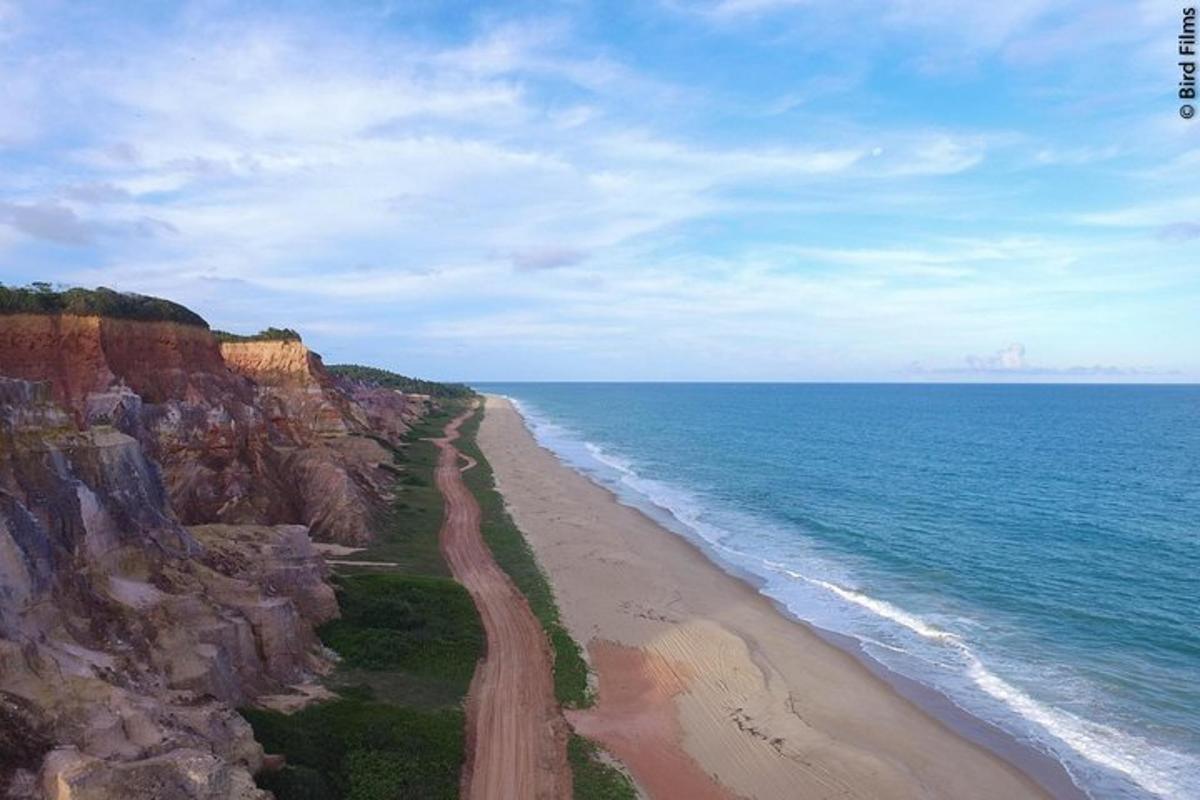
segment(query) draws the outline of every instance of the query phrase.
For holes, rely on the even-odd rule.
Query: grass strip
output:
[[[579,645],[562,624],[552,588],[527,541],[508,513],[501,494],[496,490],[492,468],[476,442],[484,412],[481,408],[460,427],[461,436],[456,445],[460,451],[476,460],[476,466],[464,473],[464,480],[481,506],[483,536],[497,561],[526,597],[551,642],[554,655],[554,676],[556,699],[564,707],[587,708],[595,701],[588,682],[588,668]],[[568,746],[568,756],[573,775],[573,792],[575,800],[636,800],[637,793],[630,779],[607,759],[598,745],[583,737],[572,734]]]
[[[497,562],[526,597],[534,614],[540,621],[550,641],[554,654],[554,677],[556,697],[561,705],[572,708],[585,708],[592,705],[593,699],[588,682],[588,669],[580,648],[562,624],[551,586],[526,540],[508,513],[502,497],[495,487],[493,470],[477,444],[477,433],[484,411],[478,410],[460,428],[462,435],[456,444],[460,451],[476,460],[477,465],[463,474],[464,480],[481,507],[483,537]]]
[[[568,743],[568,756],[573,774],[573,787],[575,800],[636,800],[637,792],[629,778],[618,768],[607,761],[599,747],[589,740],[576,734],[572,734]]]
[[[435,677],[459,683],[463,694],[467,691],[477,660],[484,649],[484,634],[474,603],[464,588],[449,578],[379,573],[338,576],[335,585],[343,616],[322,626],[318,632],[323,643],[342,656],[342,667],[381,671],[397,671]]]
[[[345,558],[397,563],[381,572],[367,567],[339,567],[334,583],[343,616],[322,626],[317,633],[342,659],[329,684],[341,696],[290,715],[256,708],[242,710],[267,752],[285,755],[287,764],[283,769],[258,775],[258,784],[281,800],[395,800],[456,798],[465,752],[465,715],[461,706],[476,665],[484,650],[484,632],[475,607],[467,591],[450,577],[437,545],[444,503],[433,481],[438,449],[422,438],[436,434],[460,409],[452,407],[428,416],[410,431],[403,447],[391,448],[398,476],[393,503],[377,524],[378,541],[367,550]]]
[[[364,697],[346,696],[289,715],[263,709],[247,709],[242,712],[254,728],[255,735],[268,752],[286,754],[289,765],[284,769],[259,775],[259,786],[274,792],[279,800],[339,800],[450,799],[458,797],[459,774],[464,757],[464,714],[460,709],[418,710],[374,701]]]

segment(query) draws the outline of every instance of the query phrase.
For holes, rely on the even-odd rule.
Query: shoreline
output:
[[[509,400],[489,395],[479,441],[496,474],[497,486],[556,589],[567,626],[596,662],[596,646],[617,645],[663,661],[674,680],[688,678],[666,694],[677,724],[676,745],[733,796],[793,797],[796,785],[812,785],[814,796],[885,797],[1026,797],[1085,798],[1059,762],[1018,741],[1008,732],[959,708],[938,691],[895,673],[869,657],[853,639],[820,629],[792,615],[748,581],[716,562],[700,547],[568,466],[539,444]],[[609,732],[595,737],[619,755],[630,719],[605,718],[606,686],[631,676],[599,665],[600,707],[574,717],[576,725]],[[633,754],[648,745],[643,736]],[[629,765],[644,787],[647,780]]]

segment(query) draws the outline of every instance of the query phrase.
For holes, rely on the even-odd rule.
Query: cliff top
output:
[[[196,313],[179,304],[160,298],[126,292],[120,292],[104,287],[93,289],[77,288],[58,290],[47,283],[35,282],[27,286],[13,287],[0,284],[0,315],[27,314],[63,314],[79,316],[96,316],[143,321],[164,321],[208,328],[207,322]]]
[[[452,383],[443,383],[413,378],[382,369],[353,364],[340,364],[325,366],[328,372],[340,378],[351,381],[395,389],[408,394],[424,394],[436,397],[469,397],[475,395],[474,390],[464,384]]]
[[[289,328],[281,328],[269,327],[255,334],[241,335],[221,330],[212,330],[213,335],[220,343],[238,343],[272,341],[290,341],[301,342],[301,335],[296,331]]]

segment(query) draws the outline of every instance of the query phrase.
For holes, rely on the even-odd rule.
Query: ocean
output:
[[[859,641],[866,655],[893,671],[937,690],[969,714],[993,723],[1063,764],[1077,785],[1094,798],[1200,798],[1200,386],[710,384],[573,384],[478,384],[477,389],[513,397],[537,439],[570,465],[701,546],[713,560],[750,581],[794,616]]]

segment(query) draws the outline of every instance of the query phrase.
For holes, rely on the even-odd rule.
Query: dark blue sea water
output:
[[[1162,386],[590,384],[490,384],[478,388],[514,397],[538,439],[570,464],[700,543],[714,559],[761,582],[762,590],[800,618],[859,639],[870,656],[896,671],[938,689],[966,711],[996,723],[1064,764],[1079,785],[1094,797],[1200,798],[1200,387]]]

